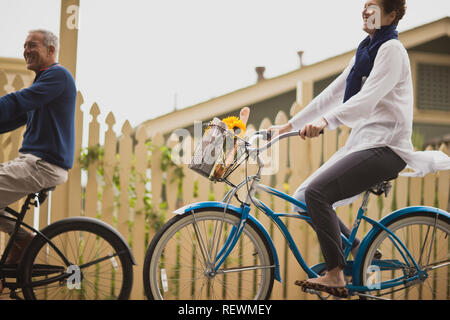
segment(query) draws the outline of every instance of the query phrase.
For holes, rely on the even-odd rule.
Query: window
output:
[[[417,107],[420,109],[450,111],[450,66],[426,64],[418,64],[417,81]]]

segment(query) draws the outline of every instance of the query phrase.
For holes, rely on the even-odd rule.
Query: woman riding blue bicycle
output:
[[[397,25],[406,12],[405,0],[368,0],[362,12],[363,30],[369,34],[360,44],[354,57],[342,74],[308,105],[285,125],[274,126],[269,129],[273,136],[294,130],[300,130],[301,139],[317,137],[325,127],[332,131],[342,124],[352,129],[345,146],[337,152],[299,187],[295,193],[294,198],[306,203],[328,270],[324,276],[299,282],[303,287],[319,291],[334,292],[346,289],[343,269],[346,265],[341,235],[350,236],[350,231],[335,213],[334,207],[351,203],[370,187],[382,181],[394,179],[405,167],[412,169],[416,172],[404,174],[412,176],[423,176],[429,172],[450,169],[450,158],[443,153],[436,151],[414,152],[411,140],[414,98],[410,64],[407,52],[398,38]],[[357,238],[353,244],[352,252],[355,257],[360,242]],[[296,206],[295,211],[305,211]]]
[[[372,0],[366,2],[363,12],[364,30],[370,35],[359,44],[356,55],[341,75],[305,108],[284,125],[271,127],[267,132],[259,131],[244,140],[238,131],[224,120],[214,119],[206,127],[201,140],[197,143],[189,168],[212,181],[226,184],[231,187],[222,200],[190,203],[174,211],[175,215],[154,236],[146,253],[143,270],[144,286],[148,299],[270,299],[274,281],[282,281],[281,262],[270,233],[259,220],[258,214],[268,216],[273,226],[278,227],[295,259],[310,279],[295,282],[307,292],[318,294],[322,298],[323,291],[338,297],[357,296],[370,299],[401,298],[412,299],[423,296],[434,298],[446,298],[450,282],[448,275],[450,268],[448,237],[450,233],[450,214],[444,210],[427,206],[412,206],[398,209],[377,221],[366,215],[370,192],[378,195],[389,193],[390,182],[405,168],[415,170],[402,174],[412,176],[423,176],[429,172],[450,169],[450,158],[441,151],[414,152],[411,141],[413,112],[413,89],[408,54],[398,39],[396,28],[405,11],[405,0]],[[333,130],[344,124],[352,129],[345,146],[338,151],[297,189],[293,197],[260,182],[265,164],[262,154],[282,139],[300,135],[301,139],[317,137],[326,128]],[[290,219],[307,221],[316,231],[325,262],[310,266],[303,257],[288,227]],[[361,195],[365,194],[351,231],[337,216],[334,207],[351,203]],[[275,198],[289,202],[297,213],[276,212],[270,203],[262,200]],[[245,169],[240,183],[231,182],[228,178],[242,163]],[[362,240],[355,238],[363,219],[372,226]],[[241,119],[247,120],[249,111],[244,108],[240,115]],[[256,165],[248,170],[249,160],[256,160]],[[230,203],[234,196],[239,206]],[[252,216],[253,205],[259,210]],[[379,30],[372,26],[379,21]],[[351,250],[354,260],[348,260]],[[345,283],[344,275],[349,277]]]

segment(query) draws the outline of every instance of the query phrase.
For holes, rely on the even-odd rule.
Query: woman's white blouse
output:
[[[368,78],[362,80],[362,87],[360,91],[344,103],[343,101],[347,78],[354,64],[355,58],[354,56],[347,67],[322,93],[315,98],[301,111],[292,118],[289,122],[295,130],[300,130],[305,125],[321,117],[327,120],[329,130],[333,130],[342,125],[350,127],[351,131],[344,147],[339,150],[300,186],[297,193],[305,188],[308,183],[318,174],[349,153],[381,146],[388,146],[402,158],[407,164],[407,170],[412,168],[413,172],[404,172],[400,175],[411,176],[423,176],[430,172],[450,169],[450,158],[445,153],[438,151],[414,151],[411,140],[413,119],[413,106],[414,100],[413,89],[409,58],[406,50],[399,40],[394,39],[386,42],[381,46],[375,59],[373,68]],[[356,200],[359,196],[338,203],[335,205],[344,205]]]

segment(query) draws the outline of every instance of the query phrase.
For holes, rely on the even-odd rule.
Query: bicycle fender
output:
[[[361,282],[360,275],[360,268],[362,268],[363,257],[365,253],[368,248],[368,246],[381,228],[380,226],[381,224],[384,228],[393,221],[402,217],[407,216],[416,212],[426,212],[432,215],[443,216],[450,220],[450,214],[443,210],[438,208],[427,206],[413,206],[409,207],[402,208],[391,213],[386,216],[378,222],[379,225],[374,224],[368,234],[364,238],[361,243],[354,263],[353,264],[353,284],[358,286]]]
[[[219,208],[223,210],[225,209],[225,207],[229,210],[241,215],[243,208],[237,207],[233,205],[215,201],[207,201],[205,202],[200,202],[189,204],[178,209],[172,212],[175,214],[180,215],[189,214],[193,209],[193,211],[206,208]],[[271,250],[273,254],[275,262],[275,278],[277,281],[282,282],[280,270],[279,265],[279,261],[276,249],[274,244],[269,234],[265,228],[256,218],[251,215],[248,215],[248,219],[252,221],[262,233],[266,239],[269,244]]]
[[[46,232],[47,232],[61,224],[72,223],[88,223],[95,224],[106,229],[113,234],[119,238],[127,250],[129,258],[133,265],[137,265],[136,261],[133,255],[132,251],[127,242],[121,234],[114,228],[108,224],[98,219],[93,218],[89,217],[70,217],[63,219],[59,220],[49,225],[42,230],[41,231],[45,236]]]

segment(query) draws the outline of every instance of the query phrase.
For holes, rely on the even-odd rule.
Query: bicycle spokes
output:
[[[60,249],[63,254],[72,264],[67,266],[49,245],[44,245],[37,254],[32,271],[32,281],[31,285],[34,289],[36,298],[41,299],[112,299],[118,295],[118,284],[122,281],[120,272],[117,272],[120,267],[120,260],[115,258],[125,252],[117,252],[103,239],[92,233],[84,231],[73,231],[56,236],[52,240]]]

